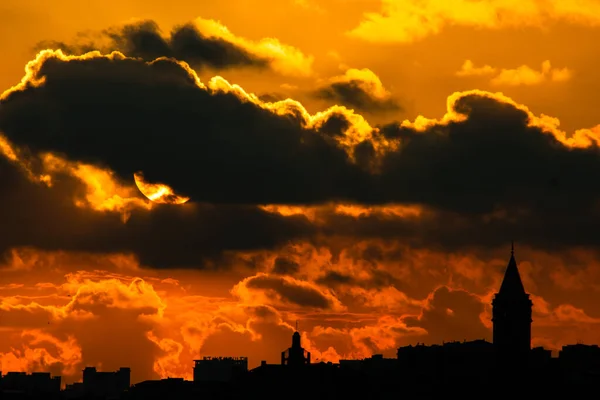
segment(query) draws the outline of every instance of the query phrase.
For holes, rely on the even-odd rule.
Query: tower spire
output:
[[[298,331],[298,320],[296,320],[296,331]]]
[[[520,275],[518,270],[516,261],[514,255],[514,241],[511,241],[511,256],[507,267],[505,273],[499,292],[500,294],[521,295],[526,294]]]

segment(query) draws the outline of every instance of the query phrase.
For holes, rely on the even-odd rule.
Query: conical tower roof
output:
[[[516,261],[514,255],[514,244],[511,249],[511,256],[498,294],[503,296],[518,296],[527,295],[519,273]]]

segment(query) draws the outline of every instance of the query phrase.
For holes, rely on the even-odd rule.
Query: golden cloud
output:
[[[315,57],[305,55],[298,49],[292,46],[281,43],[277,38],[264,38],[257,41],[250,40],[237,36],[230,32],[228,28],[220,22],[212,19],[197,18],[193,22],[200,32],[210,38],[211,37],[223,39],[240,47],[257,56],[270,60],[271,67],[275,71],[285,75],[305,77],[313,74],[312,66]]]
[[[86,194],[83,199],[79,198],[75,198],[75,204],[80,207],[89,207],[97,211],[115,211],[121,213],[125,222],[129,216],[130,211],[134,208],[150,209],[153,205],[139,196],[135,188],[130,185],[128,186],[121,183],[115,177],[112,171],[100,168],[92,165],[76,162],[71,162],[63,159],[52,154],[43,154],[41,157],[44,171],[50,176],[61,173],[76,177],[86,188]]]
[[[384,87],[379,77],[371,70],[367,68],[360,69],[352,68],[348,68],[343,75],[330,78],[330,83],[345,83],[353,81],[360,82],[364,91],[376,98],[380,100],[387,100],[391,97],[391,93]]]
[[[531,112],[527,106],[517,103],[509,97],[500,92],[493,93],[476,89],[474,90],[456,92],[449,96],[447,100],[447,112],[441,119],[431,119],[420,115],[416,117],[414,121],[404,120],[400,126],[412,128],[418,131],[423,131],[435,125],[446,125],[453,122],[458,122],[466,120],[467,116],[456,110],[456,105],[459,100],[469,95],[475,95],[496,100],[502,103],[511,105],[527,114],[528,118],[528,126],[539,128],[544,132],[552,135],[560,142],[567,147],[578,148],[586,148],[600,144],[600,125],[595,127],[577,130],[573,134],[569,135],[564,131],[560,130],[560,122],[558,118],[553,117],[543,114],[537,116]]]
[[[10,351],[5,353],[0,353],[0,363],[1,371],[12,371],[29,372],[37,370],[58,367],[58,373],[68,375],[73,375],[76,371],[82,360],[82,350],[74,336],[70,336],[64,341],[60,340],[53,336],[41,330],[34,329],[32,330],[25,330],[19,335],[20,343],[20,348],[14,348]]]
[[[350,36],[373,42],[412,42],[439,33],[448,26],[463,26],[477,28],[497,29],[522,26],[542,27],[550,21],[564,21],[577,24],[597,26],[600,22],[600,4],[594,0],[571,1],[567,0],[550,0],[542,2],[534,0],[485,0],[481,1],[459,0],[454,1],[432,0],[383,0],[381,13],[366,13],[362,22],[348,33]]]
[[[505,85],[509,86],[530,85],[537,85],[548,81],[555,82],[564,82],[569,80],[572,76],[573,72],[568,68],[553,68],[548,60],[544,61],[539,71],[532,68],[526,65],[523,65],[513,69],[500,69],[485,65],[481,67],[475,66],[471,60],[466,60],[459,71],[455,75],[462,77],[492,75],[490,82],[493,85]]]
[[[67,175],[77,179],[86,189],[83,197],[76,196],[73,200],[78,207],[88,207],[97,211],[109,211],[121,213],[124,223],[128,219],[132,209],[137,208],[148,210],[152,208],[152,203],[140,197],[135,187],[124,184],[117,179],[112,171],[89,164],[69,161],[59,156],[49,153],[40,154],[39,158],[41,165],[41,172],[35,172],[33,165],[35,161],[33,156],[24,154],[8,141],[4,136],[0,135],[0,154],[19,166],[23,170],[30,180],[50,186],[59,174]],[[184,203],[185,198],[175,195],[167,185],[152,185],[140,180],[144,191],[154,197],[158,196],[153,202],[174,202],[178,204]]]

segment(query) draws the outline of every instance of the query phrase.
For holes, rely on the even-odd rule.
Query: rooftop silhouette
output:
[[[26,399],[196,399],[231,399],[243,396],[268,398],[316,399],[345,398],[379,399],[398,397],[400,392],[409,398],[427,399],[459,394],[464,398],[481,398],[504,399],[517,389],[520,396],[565,396],[572,398],[586,391],[600,389],[600,348],[596,345],[577,344],[564,346],[557,357],[552,357],[551,351],[540,347],[531,348],[531,317],[532,303],[520,277],[513,246],[500,289],[493,299],[493,343],[483,340],[446,342],[432,345],[418,344],[399,347],[396,358],[385,358],[380,353],[362,360],[341,360],[337,363],[311,363],[311,354],[302,347],[302,337],[296,321],[296,328],[291,337],[291,347],[281,353],[281,364],[269,364],[264,360],[258,367],[248,370],[248,357],[204,357],[193,362],[193,382],[178,378],[145,381],[130,385],[130,368],[122,368],[114,372],[97,371],[95,367],[86,367],[82,372],[82,382],[66,386],[65,390],[60,390],[60,377],[52,377],[47,373],[30,374],[9,372],[0,379],[2,398]]]

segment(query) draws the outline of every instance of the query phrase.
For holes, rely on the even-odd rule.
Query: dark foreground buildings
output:
[[[55,399],[60,398],[61,380],[60,376],[53,376],[49,373],[41,372],[36,372],[29,374],[22,372],[10,372],[0,377],[0,398],[4,399],[13,398],[21,398],[25,397],[36,398]]]
[[[549,350],[531,347],[532,302],[522,283],[513,250],[501,286],[492,303],[493,343],[482,340],[443,343],[438,345],[412,345],[399,348],[396,358],[384,358],[381,354],[362,360],[342,360],[338,363],[311,363],[310,353],[302,348],[300,333],[294,331],[290,348],[281,353],[281,364],[269,364],[263,361],[259,367],[249,370],[246,357],[207,357],[195,361],[193,382],[178,378],[140,382],[130,387],[130,371],[126,367],[114,372],[100,372],[88,367],[83,372],[83,382],[67,386],[66,390],[60,391],[60,377],[52,377],[48,374],[9,373],[0,379],[1,398],[72,399],[162,399],[175,400],[198,399],[235,399],[243,397],[269,399],[433,399],[456,396],[465,399],[505,399],[509,397],[542,397],[578,399],[593,396],[598,397],[600,392],[600,347],[580,344],[564,346],[557,357],[552,357]]]

